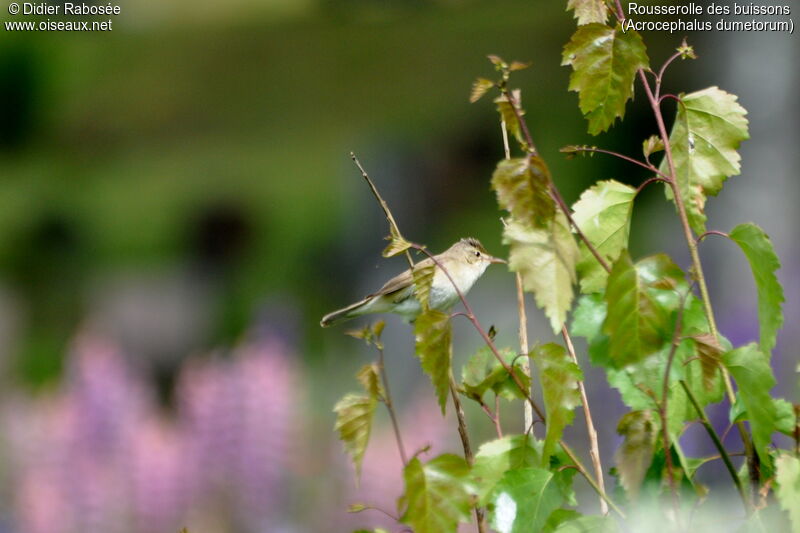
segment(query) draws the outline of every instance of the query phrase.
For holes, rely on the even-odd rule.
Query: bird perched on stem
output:
[[[428,299],[429,308],[444,311],[449,310],[460,298],[453,284],[455,282],[462,294],[466,294],[491,263],[503,263],[507,262],[489,254],[476,238],[464,238],[452,245],[448,250],[434,257],[436,261],[429,257],[415,265],[413,271],[409,269],[386,282],[378,291],[353,304],[325,315],[321,321],[321,326],[326,327],[367,314],[382,313],[395,313],[401,315],[406,321],[413,321],[423,310],[418,298],[415,279],[420,280],[420,273],[432,270],[433,272]],[[447,273],[452,278],[453,282],[449,279]]]

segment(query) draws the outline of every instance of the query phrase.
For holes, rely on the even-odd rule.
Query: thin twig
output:
[[[451,368],[448,377],[451,396],[458,423],[458,430],[462,445],[466,462],[471,466],[474,462],[474,458],[467,429],[466,421],[464,411],[458,395],[456,383]],[[482,508],[476,506],[474,510],[479,533],[485,533],[486,529],[485,516]]]
[[[481,407],[483,411],[492,422],[493,424],[498,438],[502,438],[503,434],[502,429],[500,424],[499,407],[499,395],[495,395],[495,409],[494,411],[479,398],[478,402]]]
[[[614,151],[593,147],[583,146],[574,147],[574,151],[579,152],[599,153],[613,156],[641,167],[660,176],[661,181],[670,181],[669,176],[659,171],[656,167],[626,155]]]
[[[379,354],[379,362],[378,364],[384,391],[384,395],[383,402],[386,406],[389,413],[395,436],[399,452],[404,466],[406,466],[408,462],[393,404],[389,387],[389,382],[384,363],[384,351],[382,346],[377,346]]]
[[[501,421],[500,400],[500,395],[495,393],[495,411],[494,409],[495,417],[495,422],[496,432],[501,439],[503,435],[500,419]]]
[[[679,52],[681,51],[675,53],[667,59],[660,69],[658,75],[656,76],[657,86],[655,95],[657,99],[659,98],[661,85],[665,71],[672,62],[683,55],[683,52]],[[684,39],[684,45],[686,42]]]
[[[527,332],[527,323],[522,278],[518,271],[515,275],[517,295],[517,302],[519,321],[519,326],[518,331],[520,347],[520,352],[527,355],[529,352],[529,348]],[[533,424],[533,413],[531,407],[528,403],[524,403],[523,420],[525,430]],[[530,361],[529,357],[525,356],[522,362],[522,371],[531,376]]]
[[[390,232],[394,235],[401,236],[401,233],[397,224],[387,204],[380,194],[375,185],[367,173],[354,153],[355,152],[350,152],[351,158],[361,172],[362,176],[368,184],[373,194],[381,207],[390,226]],[[414,266],[414,262],[409,251],[405,250],[405,255],[410,268],[413,270]]]
[[[659,177],[651,177],[640,184],[637,188],[635,192],[636,197],[645,188],[652,183],[657,182],[669,183],[669,181],[663,178]]]
[[[702,423],[718,451],[744,503],[746,508],[750,509],[750,501],[727,451],[718,436],[705,412],[684,380],[680,380],[681,386],[700,417]]]
[[[714,230],[710,230],[705,232],[697,237],[696,242],[698,244],[707,237],[711,235],[715,235],[720,236],[727,238],[730,238],[729,234],[726,233],[721,231]]]
[[[603,470],[600,457],[597,433],[595,429],[588,399],[585,388],[584,381],[580,380],[578,385],[584,412],[586,426],[590,444],[589,454],[593,464],[598,484],[601,490],[605,493]],[[562,325],[562,334],[569,353],[574,363],[579,365],[574,346],[566,325]],[[600,498],[601,513],[604,515],[608,514],[608,507],[604,499]]]

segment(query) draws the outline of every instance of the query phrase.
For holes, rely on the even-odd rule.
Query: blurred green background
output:
[[[503,151],[497,119],[489,101],[470,106],[467,100],[472,79],[493,74],[485,54],[533,62],[533,68],[515,75],[534,137],[568,203],[598,178],[639,184],[646,174],[604,156],[566,161],[557,150],[567,144],[596,144],[634,154],[655,128],[642,97],[629,106],[625,123],[597,139],[587,136],[575,94],[566,92],[569,71],[560,65],[560,51],[575,27],[562,2],[522,0],[291,0],[216,2],[184,0],[167,4],[150,0],[123,4],[110,33],[3,32],[0,43],[0,347],[5,386],[34,396],[58,389],[75,335],[87,329],[118,344],[133,366],[154,383],[163,407],[172,410],[176,378],[187,360],[241,342],[254,331],[268,331],[294,348],[303,379],[312,434],[333,451],[309,461],[305,475],[320,474],[341,454],[331,434],[333,402],[353,386],[352,373],[372,356],[355,341],[317,325],[322,314],[362,296],[404,267],[401,261],[379,259],[387,226],[348,154],[356,152],[391,206],[405,235],[439,251],[461,236],[478,236],[492,253],[502,255],[499,214],[487,181]],[[701,59],[672,66],[666,90],[690,92],[714,84],[736,94],[750,112],[752,140],[743,145],[743,175],[732,178],[720,197],[709,200],[710,228],[723,230],[752,219],[770,232],[785,267],[779,274],[787,293],[786,324],[796,324],[799,250],[795,235],[798,168],[797,39],[787,34],[690,34]],[[756,337],[754,293],[745,261],[726,243],[710,242],[704,251],[723,334],[742,342]],[[689,259],[671,207],[656,186],[637,200],[632,236],[634,256],[665,250],[686,267]],[[480,319],[497,325],[501,339],[513,345],[516,334],[512,276],[497,267],[473,291]],[[411,401],[423,380],[412,357],[410,329],[389,317],[389,369],[402,403]],[[781,335],[776,360],[784,394],[796,394],[796,330]],[[589,371],[592,392],[609,399],[608,422],[600,423],[608,461],[612,458],[618,401],[599,373]],[[652,63],[660,64],[679,43],[682,35],[645,34]],[[467,327],[456,330],[459,361],[481,344]],[[550,337],[541,314],[530,304],[531,336],[546,341]],[[481,419],[476,432],[489,436]]]

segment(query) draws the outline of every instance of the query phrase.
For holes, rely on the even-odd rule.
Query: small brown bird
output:
[[[321,321],[321,326],[326,327],[367,314],[378,313],[397,313],[407,321],[412,321],[421,313],[421,306],[415,295],[415,286],[412,271],[409,269],[386,282],[378,291],[346,307],[325,315]],[[452,277],[462,294],[466,294],[491,263],[505,263],[505,261],[490,255],[476,238],[466,238],[458,241],[447,250],[434,257]],[[448,276],[439,267],[435,266],[429,297],[429,306],[433,309],[445,311],[452,307],[459,299],[458,294]],[[416,269],[428,267],[435,264],[430,257],[417,264]]]

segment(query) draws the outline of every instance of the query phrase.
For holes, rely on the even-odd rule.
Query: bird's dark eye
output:
[[[476,257],[480,257],[481,255],[480,251],[475,251],[474,253]]]

